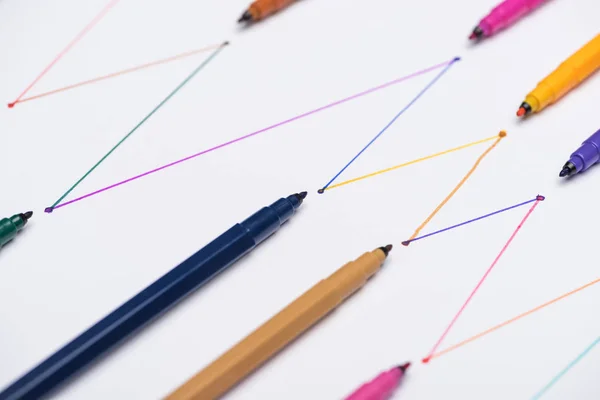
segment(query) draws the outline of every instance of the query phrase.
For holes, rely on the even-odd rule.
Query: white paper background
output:
[[[146,399],[163,397],[323,277],[364,252],[388,243],[396,245],[383,271],[355,297],[228,394],[227,399],[338,399],[383,369],[410,359],[415,364],[396,398],[407,400],[438,399],[528,399],[600,334],[597,312],[600,288],[592,287],[424,366],[420,363],[528,210],[524,207],[405,247],[400,246],[466,173],[489,143],[334,190],[321,196],[315,193],[434,77],[434,72],[236,144],[49,214],[42,212],[182,81],[209,53],[0,110],[0,213],[3,217],[31,209],[36,213],[26,230],[0,252],[0,388],[8,384],[236,222],[278,198],[305,189],[310,194],[298,215],[261,247],[56,393],[55,399]],[[31,95],[224,40],[232,43],[71,194],[72,198],[458,55],[463,58],[340,177],[340,181],[506,131],[509,136],[486,158],[468,182],[424,230],[424,234],[544,194],[548,199],[539,205],[440,348],[444,348],[597,278],[597,205],[600,199],[597,168],[568,182],[558,180],[557,173],[571,151],[599,127],[600,77],[594,77],[554,106],[522,123],[513,115],[525,94],[561,61],[597,34],[600,5],[596,0],[554,0],[506,32],[474,48],[465,40],[475,23],[495,5],[495,0],[405,1],[305,0],[248,31],[238,30],[234,22],[248,4],[246,0],[160,1],[123,0],[30,91]],[[102,7],[107,0],[1,0],[0,5],[0,101],[11,102]],[[600,389],[597,371],[600,349],[594,350],[544,397],[548,399],[597,399]]]

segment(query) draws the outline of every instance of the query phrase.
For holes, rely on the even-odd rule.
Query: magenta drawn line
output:
[[[538,195],[535,201],[503,247],[483,276],[479,281],[450,323],[447,328],[446,328],[429,353],[422,361],[423,363],[427,363],[433,356],[460,316],[483,284],[498,262],[510,245],[522,227],[536,208],[540,202],[545,200],[545,197]]]
[[[454,61],[454,57],[453,59],[435,65],[385,83],[318,108],[301,114],[245,135],[210,148],[178,160],[161,166],[119,182],[79,197],[54,206],[53,211],[58,209],[120,186],[176,165],[233,144],[298,120],[339,105],[394,85],[437,69],[445,67]]]

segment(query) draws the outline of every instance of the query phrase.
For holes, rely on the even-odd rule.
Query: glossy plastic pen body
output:
[[[381,373],[372,380],[362,385],[355,391],[352,394],[345,398],[345,400],[386,400],[390,399],[396,389],[400,384],[403,377],[410,364],[409,362],[403,365],[395,367],[387,371]]]
[[[535,89],[528,94],[517,112],[517,116],[521,117],[539,111],[556,102],[590,76],[600,68],[600,33],[564,62],[549,75],[540,82]]]
[[[325,316],[366,283],[369,278],[379,271],[392,246],[389,245],[364,254],[354,261],[347,263],[327,278],[318,283],[257,329],[185,383],[169,396],[166,400],[181,400],[185,399],[206,400],[219,398],[231,388]]]
[[[28,212],[14,215],[9,218],[5,218],[0,220],[0,247],[1,247],[16,237],[19,231],[23,229],[33,214],[33,212],[29,211]]]
[[[241,223],[235,225],[210,243],[167,273],[77,337],[0,393],[0,400],[15,400],[38,399],[140,329],[206,283],[254,248],[277,230],[293,215],[304,199],[306,192],[280,199],[271,205],[260,210]]]
[[[584,171],[600,161],[600,129],[586,140],[583,143],[574,153],[573,152],[568,160],[564,165],[559,175],[561,177],[567,177]]]
[[[505,0],[494,8],[489,14],[482,19],[470,35],[469,39],[479,39],[491,36],[508,27],[543,4],[546,0]]]
[[[249,7],[241,16],[238,21],[240,23],[249,23],[256,22],[265,18],[269,16],[286,7],[296,0],[255,0]]]

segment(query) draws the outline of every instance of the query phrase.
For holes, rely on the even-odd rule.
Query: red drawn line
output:
[[[55,94],[77,88],[78,87],[94,83],[104,80],[116,77],[147,68],[167,63],[215,49],[219,48],[222,44],[215,44],[176,55],[148,63],[126,69],[91,79],[66,86],[46,92],[20,99],[17,103],[21,103]]]
[[[509,246],[526,221],[538,205],[545,198],[538,196],[538,200],[533,204],[501,250],[483,276],[473,290],[467,299],[433,347],[427,356],[421,361],[425,363],[429,362],[455,323],[488,276],[497,263]]]
[[[63,56],[95,26],[108,12],[111,8],[117,4],[120,0],[113,0],[107,4],[82,31],[78,33],[76,37],[56,56],[53,60],[26,88],[13,102],[8,104],[8,107],[11,108],[20,101],[23,96],[57,63]]]

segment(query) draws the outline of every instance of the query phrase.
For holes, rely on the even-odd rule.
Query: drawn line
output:
[[[477,159],[475,163],[465,176],[461,180],[458,184],[450,193],[436,208],[425,220],[414,232],[409,239],[403,242],[406,246],[418,236],[420,232],[434,217],[445,205],[457,192],[475,171],[483,159],[495,148],[506,135],[506,131],[501,131],[498,135],[497,140]]]
[[[187,77],[145,117],[126,135],[109,151],[89,170],[72,186],[51,206],[45,209],[45,213],[51,213],[54,209],[59,208],[58,204],[92,172],[103,162],[121,145],[141,126],[155,113],[165,104],[183,87],[201,70],[213,59],[218,55],[223,48],[230,43],[225,42],[217,49],[205,60]]]
[[[148,63],[119,71],[91,79],[66,86],[46,92],[21,99],[15,103],[22,103],[59,93],[104,80],[116,77],[147,68],[167,63],[212,50],[219,48],[221,44],[216,45],[212,45],[180,54]]]
[[[587,348],[572,361],[558,374],[542,389],[538,393],[533,396],[531,400],[535,400],[539,399],[543,395],[555,384],[572,368],[584,358],[600,341],[600,337],[599,337],[591,343]]]
[[[496,139],[499,135],[494,135],[494,136],[484,139],[479,140],[475,142],[464,144],[460,146],[424,157],[418,158],[415,160],[396,165],[392,167],[379,170],[366,175],[360,176],[358,178],[350,179],[346,181],[338,183],[334,185],[329,186],[323,191],[326,191],[350,184],[356,182],[392,171],[418,163],[422,161],[430,160],[433,158],[441,156],[460,150]]]
[[[67,54],[74,45],[78,42],[106,15],[111,8],[117,4],[121,0],[113,0],[105,6],[94,18],[88,25],[84,27],[68,45],[53,59],[49,65],[45,67],[43,71],[39,74],[13,102],[8,104],[8,108],[13,108],[28,91],[66,54]]]
[[[500,210],[463,222],[431,233],[413,239],[402,242],[403,245],[406,246],[411,243],[425,238],[457,228],[468,224],[474,222],[499,214],[503,212],[529,204],[538,200],[542,201],[545,199],[544,196],[539,195],[535,198]]]
[[[361,150],[324,186],[317,192],[321,194],[347,169],[347,168],[387,130],[397,119],[413,105],[449,70],[454,63],[460,60],[460,57],[455,57],[444,69],[417,94],[404,108],[400,110],[388,124]]]
[[[504,327],[553,304],[568,297],[594,285],[600,282],[600,278],[597,279],[571,291],[549,301],[499,324],[445,349],[434,354],[429,357],[430,360],[449,353],[470,343]]]
[[[161,166],[95,191],[53,207],[57,209],[75,203],[103,192],[117,187],[174,166],[203,155],[228,146],[274,129],[309,116],[359,98],[407,80],[448,65],[453,61],[451,60],[421,70],[385,83],[315,109],[295,116],[285,120],[226,142],[183,158]]]
[[[427,363],[435,353],[440,345],[464,310],[486,279],[496,265],[526,221],[533,212],[537,206],[543,200],[537,199],[536,200],[505,244],[500,252],[496,257],[491,265],[477,284],[465,302],[461,307],[441,336],[435,344],[427,356],[422,361],[423,363]]]

